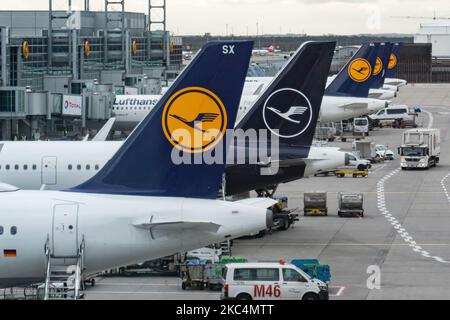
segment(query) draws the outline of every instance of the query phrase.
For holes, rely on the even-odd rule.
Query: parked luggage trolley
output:
[[[238,264],[247,262],[247,259],[236,257],[221,258],[220,263],[209,263],[205,260],[191,260],[180,266],[180,272],[182,280],[182,290],[186,290],[189,288],[197,288],[201,290],[208,288],[211,290],[221,290],[223,286],[223,271],[226,265],[230,263]]]
[[[329,265],[324,265],[320,263],[318,259],[298,259],[291,261],[291,264],[302,270],[306,273],[311,277],[322,281],[328,284],[331,280],[331,269]]]
[[[206,273],[206,267],[207,261],[194,260],[192,261],[188,261],[185,265],[181,265],[180,272],[182,280],[182,289],[184,290],[195,287],[203,291],[207,287],[208,279]]]
[[[315,193],[305,193],[304,196],[304,216],[314,215],[315,216],[319,215],[328,216],[327,197],[327,193],[323,192],[317,192]]]
[[[364,217],[364,198],[363,194],[359,193],[353,193],[355,194],[347,193],[339,193],[338,198],[339,196],[339,209],[338,214],[340,217],[349,216],[355,216]]]

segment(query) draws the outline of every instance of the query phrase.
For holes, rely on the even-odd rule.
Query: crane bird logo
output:
[[[271,111],[272,111],[276,114],[285,119],[288,121],[299,124],[301,123],[301,121],[292,119],[291,117],[297,115],[302,115],[309,109],[306,107],[299,107],[293,106],[295,107],[291,107],[287,112],[283,113],[277,109],[270,107],[266,108]]]
[[[380,57],[377,57],[376,63],[373,74],[374,76],[378,76],[381,72],[383,69],[383,63]]]
[[[286,139],[294,138],[304,133],[311,125],[313,118],[313,112],[311,103],[307,97],[301,92],[297,90],[289,88],[286,88],[275,91],[266,101],[263,110],[263,118],[266,126],[273,134]]]
[[[353,60],[349,65],[348,69],[348,73],[351,79],[356,82],[361,83],[366,81],[371,77],[372,73],[372,67],[370,63],[365,59],[360,58]]]
[[[398,60],[397,56],[393,53],[391,53],[389,62],[388,67],[389,70],[391,70],[395,68],[397,66]]]
[[[227,126],[227,116],[226,109],[219,97],[212,92],[204,88],[198,87],[190,87],[179,91],[171,96],[164,108],[162,118],[162,125],[165,136],[170,143],[176,148],[187,153],[202,153],[212,149],[222,140],[226,132]]]
[[[185,119],[177,115],[169,115],[172,117],[180,121],[195,130],[205,133],[208,131],[204,130],[200,127],[198,127],[199,124],[203,125],[205,123],[210,123],[215,121],[219,116],[219,114],[211,113],[200,113],[195,120],[191,121]]]

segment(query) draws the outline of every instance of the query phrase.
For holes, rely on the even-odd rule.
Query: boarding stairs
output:
[[[45,247],[46,261],[46,274],[44,288],[44,300],[78,300],[84,298],[84,294],[82,290],[82,284],[85,268],[85,241],[83,236],[81,244],[78,249],[77,255],[72,257],[55,257],[51,251],[50,240],[48,239]]]

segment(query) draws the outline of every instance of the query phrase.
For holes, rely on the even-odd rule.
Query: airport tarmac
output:
[[[416,85],[402,88],[396,103],[405,103],[411,106],[421,106],[424,112],[420,117],[424,125],[441,129],[442,139],[441,165],[428,171],[399,171],[399,160],[375,165],[369,178],[350,178],[339,179],[334,177],[310,178],[281,186],[277,194],[289,196],[289,206],[303,208],[303,191],[328,191],[330,216],[304,218],[291,230],[275,233],[261,239],[236,241],[233,250],[233,255],[247,258],[251,261],[308,258],[318,258],[322,263],[330,265],[332,270],[331,299],[450,299],[450,200],[450,137],[448,128],[450,121],[450,85]],[[143,277],[125,278],[118,277],[98,279],[96,287],[87,289],[86,299],[148,300],[155,299],[184,300],[218,300],[221,293],[205,291],[182,291],[180,279]],[[338,218],[337,213],[337,192],[363,192],[365,196],[365,218]],[[374,129],[370,138],[377,143],[387,145],[395,153],[401,142],[401,129]],[[370,275],[366,272],[370,266],[377,266],[381,272],[381,289],[369,289],[367,283]],[[351,150],[351,143],[338,145]]]

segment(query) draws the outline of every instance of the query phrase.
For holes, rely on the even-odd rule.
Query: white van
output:
[[[373,125],[382,124],[388,122],[393,122],[397,120],[405,120],[410,121],[415,120],[415,116],[411,114],[408,106],[404,105],[399,105],[395,106],[391,106],[383,110],[378,111],[375,115],[371,115],[370,118],[376,123]]]
[[[228,264],[224,271],[224,286],[222,290],[222,300],[329,300],[328,285],[320,280],[312,279],[303,271],[291,264],[277,263],[242,263],[238,264]]]
[[[368,118],[356,118],[355,117],[353,126],[354,134],[356,135],[369,136],[370,125],[369,122]]]

